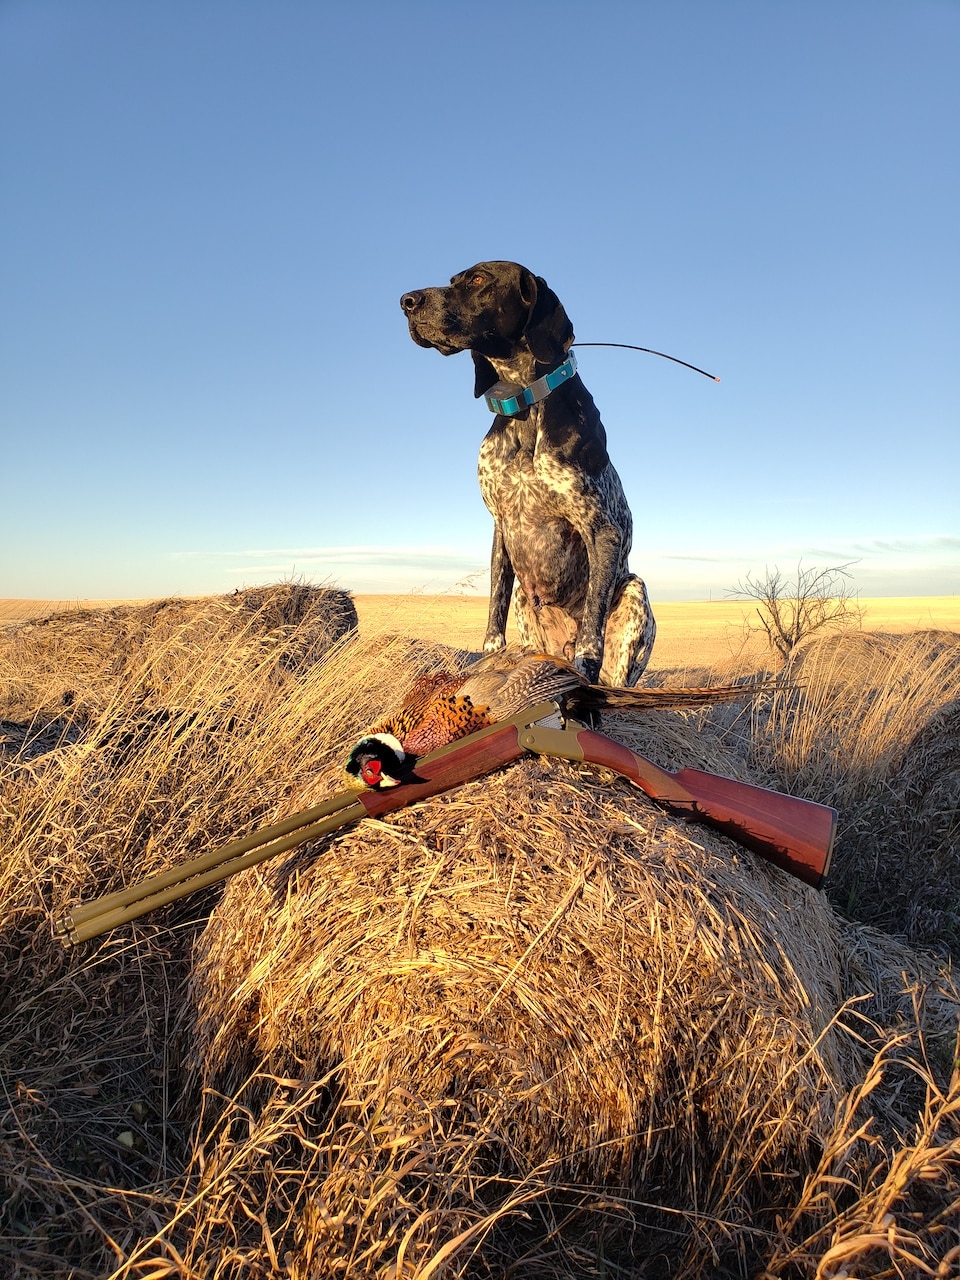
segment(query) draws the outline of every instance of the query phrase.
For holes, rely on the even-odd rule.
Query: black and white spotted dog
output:
[[[511,593],[516,582],[516,615],[521,642],[572,661],[589,681],[621,686],[636,684],[650,657],[656,629],[644,582],[627,569],[633,524],[621,481],[609,458],[604,428],[593,400],[576,372],[573,328],[559,300],[543,279],[513,261],[484,262],[454,276],[449,285],[406,292],[400,300],[414,341],[447,355],[469,349],[475,365],[475,396],[484,395],[496,416],[483,442],[478,463],[482,496],[494,519],[490,607],[484,652],[503,648]]]

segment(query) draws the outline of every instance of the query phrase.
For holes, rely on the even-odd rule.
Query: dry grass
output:
[[[287,584],[241,610],[211,600],[16,629],[0,638],[0,668],[12,730],[0,772],[3,1119],[0,1123],[0,1274],[21,1277],[226,1280],[254,1277],[729,1277],[954,1276],[960,1241],[960,1076],[957,1071],[958,996],[945,961],[836,913],[828,900],[709,832],[674,822],[624,782],[561,762],[536,760],[273,861],[70,953],[51,938],[50,919],[66,906],[141,878],[310,804],[338,786],[343,751],[425,666],[462,657],[428,642],[363,628],[341,637],[344,602]],[[764,782],[776,777],[841,806],[840,889],[867,858],[893,876],[905,830],[917,828],[916,862],[937,867],[940,902],[959,897],[951,726],[957,637],[859,643],[821,644],[807,654],[803,694],[784,693],[752,720],[729,708],[608,721],[606,728],[670,768],[681,762]],[[846,905],[873,920],[891,884]],[[931,924],[921,873],[903,891]],[[870,802],[872,820],[859,829],[857,806]]]
[[[780,699],[753,741],[755,755],[785,787],[834,805],[844,815],[831,878],[831,895],[850,915],[906,937],[918,946],[960,950],[960,632],[919,631],[901,636],[879,634],[827,637],[808,646],[795,672],[800,688]]]

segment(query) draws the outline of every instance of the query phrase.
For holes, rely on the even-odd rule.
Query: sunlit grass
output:
[[[6,757],[0,768],[0,944],[3,950],[0,1269],[21,1277],[130,1278],[558,1276],[951,1276],[960,1246],[960,1086],[956,1066],[957,999],[945,960],[957,897],[957,636],[829,640],[809,649],[794,688],[752,716],[725,707],[606,726],[669,767],[679,761],[792,789],[840,808],[841,834],[831,893],[855,919],[892,928],[895,909],[922,950],[837,914],[829,901],[705,830],[673,821],[624,783],[556,761],[532,760],[423,805],[288,855],[68,953],[51,934],[63,908],[136,881],[309,805],[340,786],[344,751],[425,667],[463,656],[387,625],[350,634],[328,620],[343,602],[291,584],[245,602],[228,597],[4,631],[0,643]]]

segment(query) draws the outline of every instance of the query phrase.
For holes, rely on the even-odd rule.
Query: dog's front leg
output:
[[[611,609],[614,592],[619,580],[619,567],[623,558],[621,530],[614,525],[607,523],[582,533],[587,551],[589,567],[589,581],[582,619],[577,633],[575,664],[586,679],[592,683],[598,683],[602,664],[606,622]]]
[[[495,525],[491,557],[491,577],[488,622],[483,647],[485,653],[495,652],[506,645],[506,626],[515,575],[499,525]]]

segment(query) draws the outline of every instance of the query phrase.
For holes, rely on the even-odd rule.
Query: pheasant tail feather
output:
[[[748,684],[707,686],[686,688],[645,688],[627,687],[621,688],[589,685],[571,690],[566,699],[568,707],[574,713],[578,710],[652,710],[693,708],[725,703],[751,701],[758,693],[768,691],[776,686],[765,682]]]

